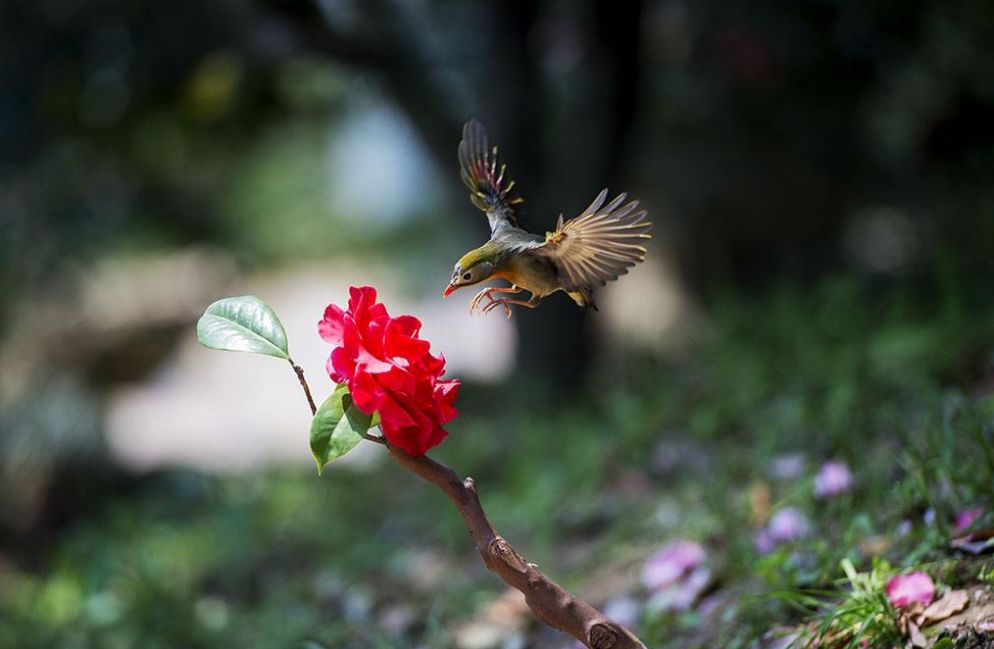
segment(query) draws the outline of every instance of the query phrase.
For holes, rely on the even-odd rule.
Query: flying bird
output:
[[[479,310],[484,314],[502,306],[509,318],[512,305],[534,308],[547,296],[561,289],[580,307],[596,309],[592,291],[628,272],[630,267],[644,260],[646,249],[643,244],[648,238],[651,226],[644,209],[638,209],[638,200],[625,203],[626,193],[607,201],[609,191],[605,188],[579,216],[565,221],[560,213],[555,229],[543,236],[531,233],[521,227],[520,216],[523,201],[515,191],[515,185],[506,172],[506,165],[499,162],[497,146],[491,147],[485,129],[477,119],[471,119],[464,126],[458,153],[463,183],[470,189],[470,201],[487,215],[492,236],[486,243],[462,256],[456,264],[450,281],[442,295],[446,297],[459,288],[492,279],[503,279],[511,283],[511,287],[488,287],[479,292],[470,303],[470,313]],[[523,290],[532,293],[529,299],[516,298]]]

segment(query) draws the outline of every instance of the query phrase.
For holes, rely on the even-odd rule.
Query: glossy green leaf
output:
[[[289,358],[286,333],[276,314],[269,305],[253,296],[242,296],[222,299],[210,305],[198,322],[197,329],[198,339],[205,347],[222,350],[248,352],[267,355],[285,359]]]
[[[320,474],[324,466],[348,452],[360,442],[370,426],[371,416],[364,413],[355,406],[346,384],[340,384],[334,391],[331,396],[322,403],[312,420],[310,435],[311,449]]]

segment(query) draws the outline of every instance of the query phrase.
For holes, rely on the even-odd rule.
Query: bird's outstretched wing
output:
[[[558,267],[563,288],[568,291],[602,286],[626,273],[631,266],[644,260],[646,248],[641,244],[650,237],[651,223],[646,220],[646,209],[638,210],[638,201],[632,201],[622,206],[627,194],[622,193],[605,205],[608,192],[605,188],[578,217],[564,222],[561,214],[555,232],[547,233],[545,243],[535,248],[533,254],[545,255]]]
[[[464,126],[462,139],[459,145],[458,154],[463,182],[471,190],[470,197],[473,204],[487,214],[492,234],[506,227],[520,227],[518,221],[522,199],[513,192],[515,183],[506,174],[506,165],[499,162],[497,146],[491,147],[484,127],[477,119],[471,119]]]

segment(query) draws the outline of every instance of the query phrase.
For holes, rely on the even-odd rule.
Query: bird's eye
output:
[[[472,274],[469,272],[463,274],[462,280],[468,280],[471,278]]]

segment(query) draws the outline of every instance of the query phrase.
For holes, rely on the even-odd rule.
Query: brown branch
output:
[[[388,444],[385,439],[382,435],[371,434],[367,432],[363,434],[363,438],[369,441],[380,444],[384,445]]]
[[[630,631],[607,617],[554,582],[521,556],[505,539],[498,535],[490,524],[479,500],[475,484],[472,478],[461,479],[454,470],[425,456],[412,456],[394,446],[386,445],[390,456],[404,468],[440,488],[456,507],[463,518],[472,540],[486,567],[510,586],[524,594],[527,604],[538,619],[552,627],[569,634],[591,649],[646,649],[644,644]]]
[[[303,369],[295,363],[292,359],[288,359],[289,362],[297,376],[299,382],[305,394],[309,406],[313,415],[317,413],[317,408],[309,387],[304,375]]]

